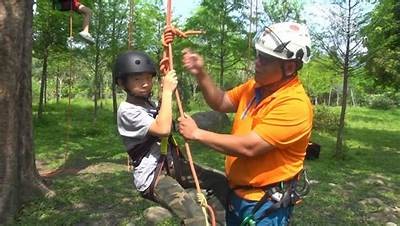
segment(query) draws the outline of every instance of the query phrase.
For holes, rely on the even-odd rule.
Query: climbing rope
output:
[[[129,14],[128,31],[128,49],[131,50],[132,48],[132,33],[133,27],[132,29],[133,24],[134,10],[134,0],[129,0]]]
[[[249,57],[251,53],[252,40],[251,36],[252,32],[252,27],[253,23],[252,18],[253,20],[253,0],[250,0],[250,5],[249,18],[249,22],[248,39],[248,58],[251,58]]]
[[[72,80],[73,54],[72,49],[73,35],[73,11],[72,7],[73,1],[71,1],[69,19],[69,36],[67,42],[68,42],[70,54],[69,55],[69,70],[68,81],[69,79],[68,86],[68,104],[66,113],[67,123],[66,136],[65,140],[64,153],[64,162],[66,162],[68,153],[69,151],[69,138],[71,127],[71,116],[72,118],[71,105],[72,85]]]
[[[172,44],[175,36],[182,38],[186,38],[190,35],[200,34],[204,32],[198,31],[194,31],[192,30],[184,32],[176,28],[171,25],[172,19],[172,5],[171,0],[167,0],[166,23],[166,27],[163,35],[162,36],[162,42],[164,50],[163,53],[163,57],[160,63],[160,71],[165,75],[171,70],[173,70],[173,63]],[[202,192],[200,187],[199,182],[192,158],[190,147],[187,141],[185,141],[184,145],[187,157],[195,184],[197,193],[198,200],[203,212],[205,218],[206,226],[210,225],[208,219],[208,214],[210,215],[212,226],[216,225],[215,220],[215,215],[213,209],[207,204],[207,200]],[[175,95],[178,108],[181,117],[185,117],[183,107],[178,89],[175,90]]]

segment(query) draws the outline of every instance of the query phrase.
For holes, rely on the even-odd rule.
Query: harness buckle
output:
[[[284,195],[280,192],[276,192],[272,194],[271,197],[274,201],[279,202],[280,202],[283,196]]]

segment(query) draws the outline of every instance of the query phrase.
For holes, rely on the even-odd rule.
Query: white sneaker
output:
[[[67,40],[67,44],[68,48],[72,49],[74,45],[74,41],[73,37],[68,37]]]
[[[90,33],[83,31],[82,30],[79,34],[80,36],[88,42],[92,44],[96,43],[95,42],[94,38],[90,35]]]

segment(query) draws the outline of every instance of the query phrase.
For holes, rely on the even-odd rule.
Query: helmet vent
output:
[[[301,49],[299,49],[296,53],[296,59],[302,60],[300,59],[302,59],[304,55],[304,51]]]

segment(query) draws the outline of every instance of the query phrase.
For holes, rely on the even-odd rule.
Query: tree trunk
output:
[[[59,98],[62,99],[63,97],[63,83],[64,85],[63,81],[65,80],[61,77],[59,77]],[[64,75],[65,77],[65,73],[63,73]]]
[[[56,92],[55,90],[56,94],[55,92],[56,96],[56,103],[59,103],[60,91],[60,71],[58,68],[56,75]]]
[[[224,81],[223,82],[224,76],[224,67],[225,49],[224,45],[226,32],[225,33],[226,24],[225,26],[226,11],[226,7],[224,2],[223,9],[224,9],[221,16],[221,22],[220,27],[221,25],[220,34],[221,35],[220,42],[220,49],[219,62],[220,66],[219,81],[219,85],[221,89],[223,89]]]
[[[328,102],[328,106],[332,105],[331,104],[331,99],[332,89],[330,89],[329,93]]]
[[[99,19],[97,22],[97,26],[95,48],[95,67],[94,86],[94,119],[96,120],[98,108],[98,104],[100,88],[99,68],[100,66],[100,34],[101,22]],[[101,10],[102,12],[102,4],[101,0],[99,0],[98,3],[99,15],[100,19],[102,15]]]
[[[44,50],[43,60],[42,71],[41,81],[40,90],[39,104],[38,111],[38,118],[41,119],[44,108],[43,104],[44,102],[45,86],[47,78],[47,74],[48,58],[48,50],[47,46]]]
[[[96,51],[95,67],[95,71],[94,92],[94,116],[96,119],[98,107],[98,98],[99,100],[98,93],[98,88],[99,90],[98,84],[99,82],[98,75],[99,77],[98,72],[99,62],[98,51]]]
[[[7,1],[0,1],[0,12],[3,12],[0,18],[0,99],[0,215],[0,224],[11,224],[14,216],[22,203],[39,194],[39,191],[50,192],[42,182],[36,168],[33,148],[32,129],[32,92],[31,75],[32,51],[32,1],[25,1],[9,0]]]
[[[44,104],[44,108],[46,108],[47,102],[47,80],[48,76],[47,67],[46,65],[46,75],[44,79],[44,92],[43,96],[44,100],[43,98]]]
[[[339,106],[340,96],[338,89],[336,89],[336,106]]]
[[[113,104],[113,108],[114,122],[117,122],[117,103],[116,88],[115,80],[116,79],[112,78],[112,94]]]
[[[104,108],[103,107],[104,94],[103,90],[104,84],[104,80],[103,75],[104,71],[102,71],[99,76],[99,92],[98,96],[99,94],[100,104],[100,109]]]
[[[356,102],[354,96],[353,90],[351,89],[350,88],[350,92],[352,100],[352,105],[355,106],[356,106]]]
[[[349,8],[348,9],[347,27],[346,46],[346,50],[344,59],[343,76],[343,92],[342,97],[341,110],[339,122],[339,126],[337,136],[336,148],[335,157],[338,158],[344,158],[344,154],[343,147],[344,137],[345,116],[347,104],[347,97],[349,70],[349,64],[350,44],[351,38],[350,34],[351,22],[351,0],[349,0],[348,3]]]
[[[113,111],[114,121],[116,124],[117,120],[117,102],[116,89],[116,85],[113,73],[111,76],[112,81],[111,85],[113,106]],[[116,6],[114,2],[113,6],[113,10],[112,14],[113,16],[112,21],[113,21],[111,37],[112,41],[111,45],[112,47],[113,52],[114,54],[116,50],[117,52],[116,41],[116,17],[115,19],[116,11]],[[115,66],[113,65],[116,58],[114,55],[113,60],[111,63],[112,66],[111,67]],[[128,47],[130,44],[129,42]]]

